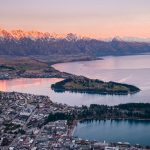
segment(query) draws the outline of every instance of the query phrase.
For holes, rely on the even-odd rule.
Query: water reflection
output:
[[[95,78],[107,81],[125,82],[127,83],[136,85],[143,89],[146,88],[150,90],[150,77],[149,79],[150,71],[150,55],[138,55],[136,56],[132,56],[112,57],[104,57],[104,60],[89,61],[81,62],[75,62],[58,64],[54,65],[55,68],[59,70],[75,74],[79,75],[83,75],[88,77],[91,78]]]
[[[91,121],[86,121],[78,123],[76,129],[75,127],[74,135],[84,139],[97,140],[103,141],[105,140],[109,142],[120,142],[118,141],[124,142],[128,142],[132,144],[138,144],[136,143],[143,145],[149,145],[150,133],[149,135],[150,125],[150,121],[146,120],[98,120],[100,121],[93,120],[89,120]]]
[[[7,86],[5,81],[3,80],[1,80],[0,83],[0,91],[7,91]]]
[[[68,92],[60,93],[56,93],[50,88],[52,84],[58,81],[63,80],[54,78],[52,79],[17,79],[4,81],[0,81],[0,90],[5,91],[15,91],[27,93],[37,94],[50,96],[53,101],[61,103],[65,103],[73,106],[76,105],[80,106],[83,105],[97,104],[112,105],[116,105],[121,103],[138,102],[150,102],[150,77],[149,79],[150,71],[150,55],[142,55],[140,56],[136,56],[114,57],[105,57],[104,60],[93,61],[85,62],[78,62],[61,64],[53,65],[58,69],[68,72],[87,76],[91,78],[96,78],[108,81],[110,80],[120,82],[124,82],[138,86],[142,91],[133,95],[125,95],[121,96],[109,95],[103,95],[80,93],[74,93]]]
[[[49,88],[50,90],[50,85],[62,80],[64,79],[53,78],[49,79],[39,78],[35,79],[25,78],[20,78],[20,79],[4,80],[0,80],[0,91],[12,91],[25,92],[23,93],[28,92],[34,94],[38,93],[40,94],[44,94],[41,91],[43,87],[45,90],[45,86]],[[46,91],[48,90],[47,88]]]

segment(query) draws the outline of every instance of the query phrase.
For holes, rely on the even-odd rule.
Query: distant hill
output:
[[[56,34],[44,33],[36,31],[25,32],[21,30],[15,30],[10,32],[6,31],[8,30],[0,29],[0,55],[16,55],[20,56],[37,55],[76,55],[83,54],[92,56],[96,56],[117,55],[128,55],[144,53],[149,53],[150,51],[150,43],[142,42],[133,42],[125,41],[115,38],[113,40],[109,41],[105,41],[88,38],[78,37],[78,36],[71,33],[67,35],[61,35],[61,36]]]

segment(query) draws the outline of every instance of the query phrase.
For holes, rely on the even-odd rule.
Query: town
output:
[[[67,116],[80,116],[87,108],[82,107],[70,106],[64,104],[60,104],[52,102],[49,97],[45,96],[40,96],[29,94],[13,92],[0,92],[0,149],[3,150],[46,150],[50,149],[54,150],[58,149],[65,150],[75,150],[82,149],[80,150],[102,149],[109,150],[107,149],[117,150],[122,149],[120,150],[129,149],[150,149],[148,146],[132,145],[126,142],[124,143],[119,142],[117,143],[110,143],[103,141],[91,141],[72,136],[77,120],[68,119],[61,114],[65,114]],[[56,117],[51,118],[52,114]],[[72,120],[72,123],[69,122]],[[54,115],[57,114],[57,116]]]

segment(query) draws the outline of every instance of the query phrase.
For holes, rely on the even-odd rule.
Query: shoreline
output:
[[[48,65],[46,66],[51,68],[51,70],[46,72],[40,72],[34,73],[34,70],[28,73],[28,69],[26,69],[27,73],[25,71],[25,73],[20,70],[14,70],[16,69],[12,70],[4,71],[1,73],[0,74],[0,80],[5,80],[21,78],[65,78],[63,79],[70,77],[74,77],[78,75],[70,74],[72,73],[62,72],[54,68],[53,65],[60,63],[74,62],[83,61],[101,60],[103,59],[98,57],[92,57],[94,56],[90,57],[89,55],[87,59],[87,57],[83,58],[82,57],[77,59],[63,60],[59,60],[55,62],[49,62],[45,61],[44,63],[44,60],[40,60],[40,58],[36,58],[32,57],[28,56],[30,57],[26,57],[32,60],[37,62],[47,64],[45,65]],[[0,61],[0,66],[4,66],[8,67],[9,65],[10,64],[5,63],[1,63]],[[7,56],[0,56],[0,59],[3,59]],[[17,66],[17,64],[16,63],[16,66],[15,65],[11,67],[15,67]],[[18,59],[22,58],[23,57],[19,57]],[[21,74],[18,72],[22,72]],[[9,58],[10,57],[6,58],[9,59]],[[13,60],[14,61],[16,58]],[[21,66],[22,67],[23,63]],[[10,65],[11,66],[11,62]]]
[[[150,117],[149,119],[144,118],[146,119],[141,119],[143,118],[139,119],[141,118],[136,118],[132,117],[134,118],[90,118],[78,120],[78,123],[82,123],[83,121],[83,123],[87,121],[91,121],[89,120],[94,121],[100,121],[113,120],[111,121],[115,120],[124,121],[130,120],[137,121],[150,121]]]
[[[28,70],[29,68],[24,71],[18,70],[16,70],[15,65],[10,67],[9,65],[2,64],[0,69],[2,69],[2,73],[0,73],[0,80],[7,80],[23,78],[30,78],[28,79],[37,78],[61,78],[65,80],[66,79],[73,79],[82,77],[74,74],[73,74],[65,72],[62,72],[56,69],[50,64],[50,66],[46,63],[43,62],[39,60],[35,60],[35,58],[32,58],[32,61],[34,61],[41,64],[41,63],[45,65],[47,64],[48,66],[43,69],[42,71],[34,72],[35,70],[30,71]],[[106,95],[125,95],[134,94],[140,91],[140,89],[138,88],[139,90],[137,91],[109,91],[109,92],[104,90],[100,91],[96,90],[97,89],[87,90],[89,89],[83,90],[64,90],[67,91],[83,93],[95,94]],[[83,61],[102,60],[102,58],[96,57],[89,57],[85,59],[81,58],[79,58],[75,60],[73,59],[69,60],[69,62],[80,61],[78,60]],[[54,63],[56,64],[61,61],[58,61]],[[128,85],[129,87],[129,84],[126,84],[126,86]],[[130,85],[131,86],[135,87],[136,86]],[[85,78],[87,77],[81,76]],[[23,63],[21,66],[22,67]],[[91,80],[93,79],[88,79]],[[116,82],[111,82],[114,83]],[[65,62],[64,60],[63,62]],[[121,86],[121,83],[120,84]]]
[[[97,119],[99,120],[95,119],[89,119],[89,120],[96,121],[96,122],[99,121],[105,121],[109,120],[114,121],[112,120],[116,121],[114,120],[123,121],[130,121],[128,120],[133,121],[149,121],[150,123],[150,119],[143,119],[131,118],[133,119],[129,118],[124,119],[126,118],[118,118],[112,119],[114,118],[110,119]],[[88,119],[87,119],[84,121],[83,120],[85,119],[80,119],[82,120],[75,120],[75,123],[73,123],[70,133],[71,131],[71,134],[69,136],[76,138],[80,138],[78,136],[74,136],[75,131],[78,123],[84,124],[85,123],[88,121]],[[104,142],[105,141],[106,143],[119,144],[117,145],[125,144],[126,146],[126,144],[131,146],[136,145],[142,146],[146,146],[147,145],[139,144],[130,144],[128,141],[124,142],[119,141],[117,142],[113,142],[109,141],[109,143],[107,140],[102,141],[98,140],[96,140],[92,139],[94,140],[89,140],[87,141],[91,141]],[[86,140],[88,139],[85,138],[80,139],[82,140]],[[148,144],[147,146],[149,146]]]
[[[56,69],[54,66],[54,65],[63,63],[76,62],[89,61],[104,60],[103,56],[104,57],[115,56],[113,57],[121,56],[131,56],[136,55],[134,56],[143,55],[149,55],[146,53],[147,54],[140,53],[142,54],[136,54],[120,55],[111,55],[105,56],[105,55],[100,57],[88,56],[87,56],[84,58],[83,59],[81,55],[81,58],[73,59],[74,58],[67,60],[58,60],[54,62],[48,62],[48,61],[43,59],[43,60],[37,57],[31,56],[15,56],[17,57],[13,59],[19,58],[26,57],[41,63],[44,63],[50,65],[48,66],[54,69],[54,71],[55,75],[47,75],[46,73],[44,74],[40,73],[34,74],[35,73],[29,74],[31,73],[27,74],[15,75],[10,75],[10,77],[7,76],[9,75],[2,77],[0,75],[0,80],[8,80],[22,78],[64,78],[64,79],[70,76],[79,76],[77,75],[65,72],[61,72],[61,71]],[[0,55],[0,59],[7,58],[5,59],[10,59],[8,58],[12,56],[10,56],[4,55]],[[5,74],[9,74],[11,72],[7,71],[9,72],[5,72]],[[2,64],[2,65],[7,65],[7,64],[3,63],[5,64]],[[0,61],[0,66],[1,64],[1,62]]]
[[[82,114],[82,111],[85,110],[81,107],[73,107],[68,105],[62,104],[58,104],[52,101],[51,100],[48,96],[44,96],[40,95],[39,96],[32,94],[23,93],[15,92],[0,92],[0,100],[2,100],[2,103],[5,99],[6,96],[7,100],[6,98],[7,101],[11,100],[11,102],[14,106],[15,104],[12,100],[12,96],[14,100],[14,101],[18,101],[21,105],[23,104],[20,103],[23,99],[24,103],[28,102],[30,105],[35,105],[35,106],[30,114],[30,115],[27,122],[29,123],[32,119],[31,119],[35,114],[35,112],[38,112],[40,108],[42,112],[43,107],[44,109],[48,109],[46,110],[49,111],[50,108],[56,112],[54,112],[52,111],[53,114],[58,113],[57,110],[60,109],[60,112],[66,114],[68,114],[68,111],[70,111],[70,115],[71,113],[74,117],[74,115],[77,117],[73,118],[71,126],[70,125],[66,125],[68,126],[67,130],[66,130],[68,134],[66,135],[72,139],[76,139],[73,135],[75,131],[75,128],[78,123],[79,122],[84,119],[78,119],[78,115]],[[66,118],[60,119],[62,118],[58,118],[58,120],[52,120],[44,124],[45,120],[43,123],[41,127],[49,124],[50,123],[56,122],[60,120],[66,120]],[[118,117],[118,120],[130,120],[127,118],[122,118]],[[27,125],[28,125],[25,121],[25,125],[23,125],[23,127],[25,126],[27,127],[22,129],[28,130]],[[105,119],[104,118],[100,120],[102,120],[107,120],[108,118],[109,117],[105,117]],[[136,120],[144,120],[146,119],[141,119],[136,118]],[[46,113],[48,116],[51,112],[51,111]],[[80,138],[77,138],[80,141],[87,141],[85,140],[80,140]],[[9,107],[7,106],[5,106],[5,102],[3,107],[8,107],[9,110]],[[93,140],[89,140],[89,142],[95,141]],[[102,142],[98,140],[94,142]],[[32,128],[32,121],[30,124]],[[111,144],[111,142],[108,142],[108,144]],[[130,144],[131,147],[134,144]],[[134,116],[132,119],[135,119]],[[25,98],[26,100],[25,102],[24,100]],[[40,104],[38,107],[38,103]],[[146,104],[143,106],[147,106]],[[96,121],[96,117],[95,115],[95,119]],[[111,118],[113,118],[112,120],[114,119],[114,117]],[[83,117],[83,118],[87,119],[84,117]],[[34,124],[33,127],[34,129]],[[118,143],[113,143],[116,144]],[[100,104],[99,106],[101,106]],[[17,107],[19,107],[18,105]],[[117,108],[116,110],[118,110]],[[45,113],[44,111],[43,113]],[[72,113],[73,111],[73,115]],[[116,118],[115,116],[115,120]],[[131,120],[131,118],[129,119]],[[43,129],[42,127],[41,129]],[[108,109],[109,111],[109,108]],[[150,118],[149,119],[150,121]]]

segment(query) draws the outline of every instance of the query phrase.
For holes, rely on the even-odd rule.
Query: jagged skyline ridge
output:
[[[102,0],[67,0],[20,0],[12,0],[14,1],[6,0],[0,0],[0,26],[9,30],[14,29],[32,30],[36,30],[44,32],[53,32],[62,34],[63,33],[76,33],[83,36],[94,38],[111,38],[115,36],[126,37],[132,37],[149,38],[150,32],[150,1],[148,0]]]
[[[92,39],[91,37],[87,37],[79,35],[75,33],[72,33],[62,34],[51,32],[53,33],[48,32],[44,32],[33,30],[28,31],[26,30],[19,29],[7,30],[3,28],[0,28],[0,37],[3,38],[12,38],[18,40],[22,38],[29,38],[33,40],[45,38],[46,39],[67,39],[68,41],[70,40],[87,39]],[[117,36],[110,38],[105,38],[107,39],[103,38],[104,39],[100,38],[92,38],[95,39],[105,41],[110,41],[114,39],[121,41],[127,41],[144,42],[148,42],[148,43],[150,42],[150,38],[131,37],[122,37]]]

